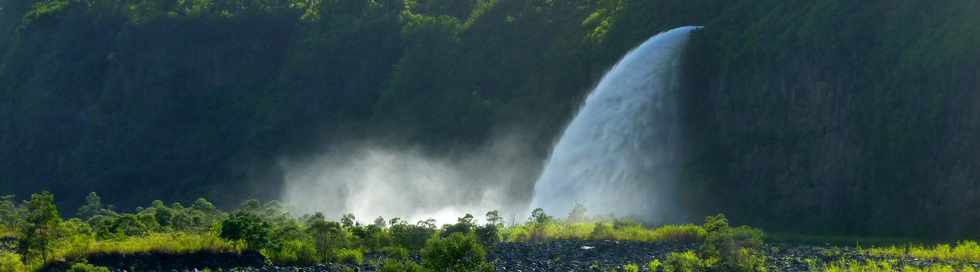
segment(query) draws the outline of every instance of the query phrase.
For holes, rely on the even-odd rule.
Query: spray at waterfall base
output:
[[[490,210],[499,210],[508,221],[524,221],[532,208],[542,208],[549,214],[564,216],[577,204],[583,204],[591,215],[631,217],[652,223],[675,222],[685,220],[671,193],[675,191],[678,165],[685,145],[680,130],[679,91],[682,56],[690,34],[700,27],[680,27],[654,36],[630,52],[603,77],[560,137],[535,184],[527,184],[528,173],[534,173],[536,163],[528,161],[526,141],[509,136],[488,144],[482,151],[463,158],[444,158],[426,155],[416,149],[363,146],[304,160],[283,160],[287,185],[282,200],[297,213],[323,212],[332,218],[350,212],[365,220],[399,217],[410,220],[436,219],[440,223],[451,223],[467,212],[479,216]]]

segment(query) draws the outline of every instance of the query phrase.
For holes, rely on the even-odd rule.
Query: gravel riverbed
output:
[[[632,263],[641,265],[641,271],[648,271],[644,264],[655,258],[662,260],[670,253],[696,249],[700,245],[694,244],[676,244],[612,241],[555,241],[543,243],[503,243],[488,252],[488,259],[494,262],[498,271],[531,272],[575,271],[605,271]],[[844,258],[851,260],[873,260],[877,258],[861,255],[858,249],[845,247],[827,247],[785,244],[769,244],[762,250],[767,256],[766,260],[769,271],[801,272],[810,271],[810,263],[828,263]],[[342,271],[346,266],[338,264],[324,264],[313,266],[297,267],[275,266],[251,266],[231,268],[226,264],[223,271],[249,272],[325,272]],[[921,267],[934,264],[937,262],[910,258],[900,259],[901,264]],[[372,257],[368,255],[368,260],[364,265],[353,267],[354,271],[378,271],[377,262],[371,261]],[[202,269],[189,269],[183,267],[162,269],[160,271],[202,271]],[[115,268],[114,271],[129,271]],[[980,268],[980,265],[973,264],[974,267]]]

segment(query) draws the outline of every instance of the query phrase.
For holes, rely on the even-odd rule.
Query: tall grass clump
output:
[[[852,260],[840,260],[822,267],[812,269],[817,272],[976,272],[976,269],[971,266],[967,265],[960,267],[956,267],[944,264],[934,264],[923,267],[905,266],[898,265],[895,260],[883,261],[878,261],[860,262]]]
[[[212,235],[206,234],[184,233],[155,233],[140,237],[130,237],[114,240],[100,241],[93,243],[87,252],[93,252],[115,254],[130,254],[144,252],[160,253],[173,255],[200,252],[204,251],[222,253],[239,253],[242,249],[241,245],[221,239]]]
[[[922,259],[965,262],[980,262],[980,245],[974,241],[962,241],[953,246],[946,244],[941,244],[930,247],[924,246],[913,246],[901,247],[895,246],[870,248],[866,250],[867,254],[874,256],[887,257],[910,257]]]
[[[658,227],[647,227],[640,224],[626,221],[602,221],[575,223],[556,221],[543,224],[530,224],[515,226],[504,229],[501,233],[504,241],[515,242],[547,241],[554,240],[607,240],[626,241],[690,243],[704,241],[707,234],[703,227],[691,224],[683,225],[666,225]]]

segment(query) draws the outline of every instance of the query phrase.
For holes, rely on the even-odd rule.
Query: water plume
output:
[[[577,203],[583,205],[594,215],[630,216],[652,222],[672,221],[678,214],[671,195],[676,181],[677,163],[683,147],[683,138],[679,128],[678,91],[681,57],[690,33],[699,27],[678,28],[656,35],[629,53],[604,76],[560,138],[535,186],[531,207],[541,207],[549,214],[566,215]]]

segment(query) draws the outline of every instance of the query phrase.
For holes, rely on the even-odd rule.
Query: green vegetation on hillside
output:
[[[761,232],[745,227],[728,229],[727,223],[719,229],[711,220],[703,226],[689,225],[648,228],[626,219],[591,219],[581,215],[571,220],[557,220],[537,210],[527,222],[505,227],[496,211],[487,212],[487,223],[480,225],[471,214],[460,218],[456,223],[437,227],[431,219],[414,224],[395,218],[388,220],[379,217],[371,224],[362,224],[352,214],[345,215],[338,221],[329,221],[321,214],[292,216],[276,202],[245,201],[237,210],[230,213],[223,212],[203,198],[186,207],[180,203],[165,204],[154,200],[148,208],[141,208],[131,213],[119,212],[100,202],[100,197],[93,193],[86,198],[90,201],[80,209],[78,218],[61,218],[52,194],[43,191],[20,203],[14,203],[14,197],[5,197],[0,204],[0,214],[7,214],[18,220],[0,221],[0,228],[14,230],[7,234],[16,241],[9,249],[0,244],[0,263],[16,272],[39,269],[63,262],[80,269],[92,266],[85,260],[94,256],[131,256],[143,253],[177,256],[202,252],[240,254],[256,251],[269,261],[279,265],[308,265],[327,262],[354,265],[377,261],[391,269],[422,269],[426,271],[493,271],[493,265],[486,260],[487,249],[500,242],[540,242],[556,240],[617,240],[674,243],[680,244],[706,242],[722,246],[728,242],[712,242],[720,235],[741,241],[761,241]],[[722,256],[729,249],[712,247],[705,256]],[[412,263],[413,256],[421,257],[421,263]],[[382,257],[378,259],[366,259],[367,254]]]
[[[978,153],[980,133],[976,71],[980,69],[979,1],[873,0],[869,1],[703,0],[430,0],[308,1],[205,0],[185,1],[127,0],[9,0],[0,2],[0,168],[0,191],[24,195],[46,189],[63,196],[60,205],[73,208],[84,201],[76,192],[95,190],[122,207],[134,207],[149,199],[189,202],[191,196],[205,196],[226,208],[247,198],[273,199],[279,196],[279,158],[329,150],[352,139],[421,146],[428,152],[451,156],[471,151],[501,130],[523,131],[535,160],[542,161],[558,133],[600,75],[628,50],[656,33],[681,25],[703,25],[688,50],[683,104],[686,147],[677,204],[695,217],[723,212],[745,223],[779,232],[941,238],[978,237],[980,220],[980,204]],[[515,198],[529,198],[535,173],[515,173],[528,184]]]

